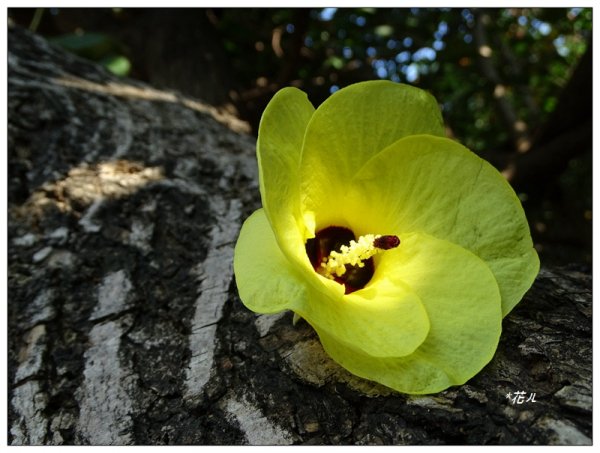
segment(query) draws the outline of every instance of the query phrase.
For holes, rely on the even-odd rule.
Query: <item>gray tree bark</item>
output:
[[[50,46],[45,40],[20,29],[9,29],[8,142],[9,162],[8,319],[9,443],[16,445],[69,444],[278,444],[592,444],[591,276],[574,268],[543,269],[532,289],[504,322],[502,339],[492,363],[465,385],[430,396],[406,396],[353,376],[326,357],[313,330],[303,321],[293,327],[291,312],[271,316],[255,315],[240,303],[232,276],[233,249],[242,221],[260,205],[253,138],[244,133],[244,124],[197,101],[114,76],[96,66]],[[530,401],[508,400],[522,390]]]

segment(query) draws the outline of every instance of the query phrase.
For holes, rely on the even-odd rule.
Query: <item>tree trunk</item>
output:
[[[242,221],[260,204],[253,138],[244,133],[244,124],[194,100],[114,76],[99,67],[49,46],[45,40],[20,29],[9,29],[8,140],[9,164],[8,317],[9,444],[80,444],[591,444],[591,275],[572,269],[544,269],[522,303],[505,319],[501,342],[492,363],[465,385],[430,396],[406,396],[348,374],[325,355],[312,328],[302,321],[293,327],[291,313],[258,317],[240,303],[232,276],[233,249]],[[506,398],[525,391],[524,400]]]

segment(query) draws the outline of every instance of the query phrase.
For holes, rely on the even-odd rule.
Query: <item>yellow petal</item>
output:
[[[301,165],[301,182],[304,210],[314,212],[319,226],[326,226],[343,221],[343,212],[339,210],[346,194],[346,186],[353,176],[369,159],[389,145],[407,135],[426,133],[436,135],[444,135],[443,124],[438,105],[434,98],[426,92],[411,86],[387,81],[367,81],[348,86],[329,97],[316,111],[309,122],[304,143]]]
[[[259,127],[257,149],[260,189],[263,207],[272,227],[281,249],[292,260],[296,260],[298,254],[302,252],[306,235],[306,228],[300,212],[299,170],[303,139],[309,121],[314,110],[305,93],[295,88],[288,87],[277,92],[264,111]]]
[[[319,331],[325,331],[337,342],[351,348],[360,350],[367,355],[378,357],[399,357],[412,353],[425,339],[429,330],[429,320],[420,298],[403,283],[383,278],[375,284],[371,284],[362,289],[347,295],[342,294],[341,285],[331,281],[326,281],[327,293],[314,289],[304,303],[293,307],[295,311]]]
[[[376,156],[363,167],[357,176],[351,192],[353,205],[365,206],[359,213],[355,208],[355,219],[365,228],[381,228],[377,233],[422,231],[457,244],[471,251],[485,261],[494,274],[501,292],[504,316],[515,306],[530,287],[539,269],[539,261],[532,242],[527,221],[520,202],[511,187],[495,168],[458,143],[448,139],[424,135],[407,137],[396,142]]]
[[[298,272],[299,267],[291,263],[282,253],[277,243],[265,213],[264,209],[258,209],[243,224],[234,252],[234,272],[240,298],[246,307],[253,311],[260,313],[276,313],[290,308],[306,299],[308,292],[308,286],[306,281]]]
[[[377,266],[374,284],[381,278],[390,278],[407,285],[420,297],[427,312],[431,328],[426,339],[410,356],[395,358],[375,357],[339,342],[326,329],[317,329],[325,350],[335,360],[356,375],[382,383],[401,392],[418,394],[438,392],[452,385],[462,384],[479,372],[491,359],[496,349],[501,331],[500,295],[493,275],[483,261],[461,247],[425,234],[416,233],[402,237],[400,247],[385,253]]]

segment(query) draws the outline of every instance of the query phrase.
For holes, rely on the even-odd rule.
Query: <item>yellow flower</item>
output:
[[[294,88],[281,89],[270,102],[261,119],[257,148],[262,206],[244,222],[235,250],[234,269],[241,301],[250,309],[263,314],[292,310],[314,327],[326,352],[350,372],[406,393],[432,393],[468,381],[492,359],[500,336],[502,318],[518,303],[537,275],[539,264],[522,207],[512,188],[493,167],[459,144],[444,137],[443,123],[436,101],[421,89],[385,81],[358,83],[336,92],[315,111],[303,92]]]

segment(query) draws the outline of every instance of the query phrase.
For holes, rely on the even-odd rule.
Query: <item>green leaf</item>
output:
[[[75,33],[71,34],[67,34],[56,37],[50,38],[49,41],[63,48],[83,57],[94,60],[99,60],[103,57],[115,47],[114,41],[107,35],[99,33],[88,33],[78,34]]]
[[[374,28],[376,29],[374,30],[375,34],[384,38],[390,37],[394,32],[394,28],[392,26],[388,25],[380,25]]]
[[[327,66],[331,66],[335,68],[336,69],[340,69],[342,68],[344,64],[344,60],[341,58],[337,56],[331,56],[331,57],[327,59],[325,63]]]
[[[101,64],[114,74],[123,77],[128,75],[131,68],[131,64],[129,60],[125,56],[119,55],[112,55],[105,58],[100,61]]]

